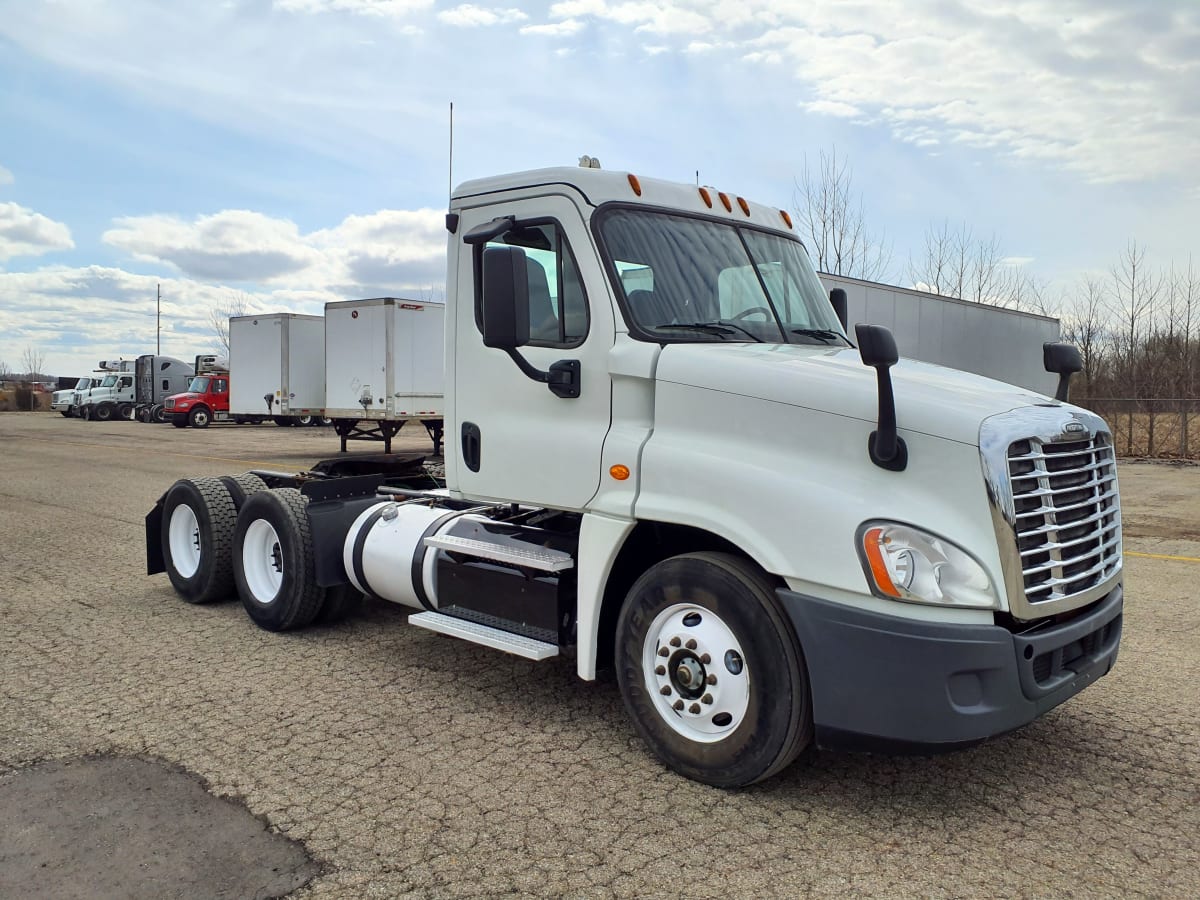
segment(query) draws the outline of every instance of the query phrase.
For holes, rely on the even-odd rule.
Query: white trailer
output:
[[[325,416],[333,419],[344,452],[347,440],[384,440],[386,452],[390,452],[390,440],[406,422],[419,421],[426,425],[438,448],[445,409],[443,372],[445,304],[387,297],[326,303],[325,310]]]
[[[232,317],[229,321],[230,354],[229,365],[231,388],[229,414],[235,421],[266,416],[274,418],[277,424],[306,424],[321,416],[325,397],[325,320],[320,316],[285,313]]]
[[[973,373],[1048,394],[1055,392],[1055,376],[1044,371],[1042,355],[1042,344],[1060,340],[1060,320],[1027,312],[977,303],[896,286],[823,273],[819,276],[827,291],[839,288],[846,292],[849,323],[863,322],[888,327],[893,333],[901,356]]]
[[[1123,620],[1121,517],[1111,432],[1100,417],[1067,402],[1067,377],[1082,366],[1078,351],[1059,343],[1037,348],[1060,381],[1054,397],[946,367],[898,358],[896,341],[885,327],[861,323],[848,334],[786,213],[730,194],[618,172],[561,168],[474,180],[453,192],[449,213],[445,383],[449,429],[444,482],[425,471],[352,471],[345,457],[300,474],[269,471],[178,480],[146,517],[148,571],[165,572],[184,601],[201,604],[236,594],[258,626],[280,632],[344,613],[347,597],[364,594],[411,609],[409,624],[536,661],[564,656],[581,679],[610,668],[636,731],[668,767],[711,785],[738,786],[769,778],[810,746],[950,750],[1019,728],[1102,678],[1117,659]],[[355,416],[388,405],[397,388],[377,361],[350,392]],[[465,652],[449,677],[471,682],[479,668]],[[599,728],[589,741],[624,742]]]

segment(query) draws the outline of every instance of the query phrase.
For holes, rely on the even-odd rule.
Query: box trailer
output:
[[[229,321],[231,390],[229,412],[233,418],[271,416],[280,424],[291,424],[302,417],[319,417],[324,404],[325,382],[325,322],[321,316],[275,313],[263,315],[231,317]]]
[[[1042,344],[1060,340],[1059,319],[906,288],[822,273],[819,278],[827,291],[839,288],[846,292],[849,322],[885,326],[893,332],[902,357],[954,368],[1052,395],[1055,391],[1056,377],[1043,369]]]
[[[326,303],[325,312],[325,415],[333,419],[344,448],[346,439],[383,439],[390,453],[390,439],[406,421],[423,421],[438,444],[444,410],[443,371],[445,314],[443,304],[387,297]]]

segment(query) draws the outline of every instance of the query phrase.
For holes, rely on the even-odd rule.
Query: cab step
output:
[[[533,639],[474,622],[436,612],[429,611],[410,615],[408,620],[410,624],[440,633],[537,661],[558,655],[559,649],[557,645]]]
[[[560,572],[574,567],[574,558],[566,552],[542,548],[527,548],[447,535],[437,535],[425,538],[425,546],[478,558],[549,572]]]

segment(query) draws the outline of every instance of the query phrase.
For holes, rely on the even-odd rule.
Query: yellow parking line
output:
[[[1182,556],[1166,555],[1126,551],[1124,555],[1129,556],[1153,559],[1200,563],[1200,558]]]

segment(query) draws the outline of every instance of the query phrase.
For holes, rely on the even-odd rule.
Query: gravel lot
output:
[[[956,755],[932,758],[815,754],[764,785],[733,793],[691,783],[664,770],[635,739],[613,682],[580,683],[568,659],[532,663],[406,626],[404,610],[373,604],[342,625],[279,636],[254,628],[236,601],[198,609],[176,600],[165,575],[144,576],[143,516],[178,476],[240,472],[252,467],[300,469],[338,449],[329,430],[218,426],[203,432],[125,422],[87,423],[50,414],[0,414],[0,784],[34,763],[101,753],[163,760],[200,777],[215,795],[238,799],[273,829],[302,842],[322,870],[296,896],[388,897],[408,893],[442,897],[503,893],[718,897],[770,894],[980,896],[1200,896],[1200,625],[1193,586],[1200,573],[1200,468],[1126,463],[1120,467],[1126,523],[1126,623],[1121,658],[1113,674],[1021,732]],[[423,430],[399,437],[395,449],[427,449]]]

